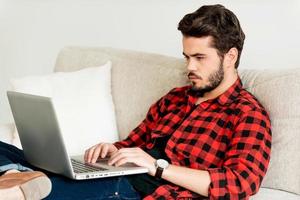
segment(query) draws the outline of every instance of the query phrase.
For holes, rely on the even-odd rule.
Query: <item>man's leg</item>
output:
[[[53,199],[62,200],[60,199],[69,200],[82,200],[87,199],[91,200],[102,199],[124,199],[133,200],[142,199],[139,195],[130,184],[125,177],[115,177],[95,179],[85,180],[73,180],[57,175],[49,175],[52,182],[52,190],[50,194],[46,199],[48,200]]]
[[[14,146],[4,143],[0,141],[0,200],[4,199],[8,200],[9,199],[41,199],[45,197],[50,193],[51,189],[51,182],[47,176],[43,172],[32,171],[32,167],[25,159],[22,151]]]
[[[16,169],[14,170],[25,171],[30,171],[33,166],[32,166],[26,161],[24,156],[23,151],[12,145],[7,144],[0,141],[0,175],[9,170]]]

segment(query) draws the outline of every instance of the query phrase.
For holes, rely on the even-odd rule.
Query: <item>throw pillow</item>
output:
[[[92,67],[73,72],[59,72],[49,75],[28,77],[12,80],[11,83],[14,91],[49,97],[53,98],[53,104],[55,108],[59,124],[67,150],[70,155],[74,155],[83,154],[86,149],[100,142],[113,142],[118,140],[118,136],[114,106],[111,93],[111,63],[109,60],[105,65],[97,67]],[[15,139],[14,143],[18,144],[18,138],[17,133],[14,136]]]

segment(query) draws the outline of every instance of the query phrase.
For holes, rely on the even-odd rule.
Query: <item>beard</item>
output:
[[[192,86],[191,90],[199,94],[199,96],[203,96],[204,93],[209,92],[213,90],[220,85],[220,84],[224,78],[224,70],[222,65],[220,65],[217,71],[209,75],[208,80],[209,83],[205,85],[198,87],[200,86],[196,86],[196,84],[192,82]],[[190,71],[189,75],[191,74],[197,76],[191,72]]]

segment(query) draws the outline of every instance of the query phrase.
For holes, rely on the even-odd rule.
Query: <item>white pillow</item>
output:
[[[0,124],[0,141],[10,144],[12,144],[12,138],[13,140],[12,134],[14,131],[14,125],[13,123],[9,123],[7,124]]]
[[[14,91],[32,94],[36,95],[52,97],[60,127],[68,153],[71,155],[83,154],[86,149],[100,142],[114,142],[118,140],[118,136],[114,106],[111,93],[111,63],[109,60],[104,66],[87,68],[73,72],[60,72],[42,76],[35,76],[12,80],[11,83]],[[15,140],[13,144],[18,144],[18,136],[14,135]]]

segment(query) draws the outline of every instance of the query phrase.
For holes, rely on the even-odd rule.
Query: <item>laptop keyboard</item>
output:
[[[91,172],[104,171],[109,169],[99,167],[95,167],[85,164],[73,159],[71,159],[71,162],[75,173],[84,173]]]

